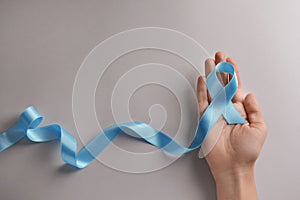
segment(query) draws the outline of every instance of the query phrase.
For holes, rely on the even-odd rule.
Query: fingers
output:
[[[221,62],[226,62],[226,57],[225,53],[221,52],[217,52],[215,55],[215,63],[217,64]],[[227,73],[218,73],[218,76],[221,81],[224,84],[222,85],[226,85],[228,83],[229,77]]]
[[[197,89],[197,94],[198,104],[200,115],[200,116],[204,113],[205,109],[209,106],[208,105],[207,91],[205,77],[201,76],[198,78]]]
[[[264,132],[266,132],[266,127],[262,114],[261,110],[254,95],[255,94],[250,93],[245,97],[244,104],[245,109],[247,114],[247,118],[249,122],[250,126],[258,129]]]
[[[207,77],[214,68],[215,66],[215,61],[211,58],[207,59],[206,58],[205,65],[205,76]],[[211,98],[208,92],[207,93],[208,102],[211,102]]]
[[[207,77],[214,68],[215,67],[215,63],[214,59],[210,58],[209,58],[205,60],[205,76]]]
[[[225,53],[219,51],[219,53],[218,51],[215,55],[215,58],[216,64],[221,62],[225,62],[226,61],[226,57]]]
[[[230,58],[227,58],[226,61],[230,63],[234,66],[235,71],[238,82],[238,87],[235,95],[232,100],[234,103],[238,102],[242,102],[243,100],[243,92],[242,88],[240,75],[239,70],[234,59]]]

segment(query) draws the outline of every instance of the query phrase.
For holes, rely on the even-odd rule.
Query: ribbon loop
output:
[[[29,128],[27,129],[32,129],[37,127],[41,122],[43,118],[37,110],[32,106],[30,106],[22,112],[19,118],[19,119],[18,123],[24,127]]]
[[[215,68],[209,75],[207,78],[207,86],[209,93],[211,96],[213,100],[217,100],[217,103],[211,103],[217,105],[221,103],[225,103],[226,105],[222,108],[224,109],[222,113],[223,117],[224,117],[228,124],[243,124],[248,122],[240,115],[240,114],[236,109],[232,102],[231,101],[236,92],[238,87],[238,83],[236,75],[234,68],[230,63],[226,62],[220,62]],[[231,80],[224,86],[221,83],[217,76],[217,72],[223,72],[231,74],[232,76]],[[221,101],[220,102],[221,98],[225,98],[225,100]]]

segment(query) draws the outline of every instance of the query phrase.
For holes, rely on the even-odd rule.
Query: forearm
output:
[[[215,177],[217,190],[217,199],[220,200],[256,200],[258,199],[256,189],[254,174],[254,166],[246,169],[230,171],[220,174]]]

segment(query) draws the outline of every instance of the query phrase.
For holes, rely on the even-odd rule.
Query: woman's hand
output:
[[[215,59],[206,59],[205,66],[206,76],[210,73],[217,63],[226,61],[229,62],[234,66],[239,85],[236,93],[232,100],[240,114],[250,123],[246,124],[228,125],[226,122],[223,128],[218,140],[206,157],[209,166],[216,182],[217,188],[217,195],[219,200],[228,199],[232,200],[237,199],[243,200],[248,199],[252,200],[257,199],[254,177],[254,164],[259,155],[267,134],[267,128],[263,118],[261,110],[253,93],[249,93],[244,99],[243,94],[238,67],[233,59],[229,58],[222,52],[215,53]],[[198,82],[198,98],[200,115],[205,111],[211,100],[207,91],[205,80],[205,77],[199,77]],[[221,81],[225,85],[229,80],[229,75],[224,73],[218,74]]]

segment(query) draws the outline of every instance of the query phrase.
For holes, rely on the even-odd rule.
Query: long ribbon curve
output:
[[[22,112],[17,123],[0,135],[0,153],[25,137],[34,142],[46,142],[58,139],[60,140],[61,154],[63,161],[78,168],[83,168],[89,165],[119,134],[131,132],[144,141],[161,149],[171,154],[178,156],[196,149],[200,147],[207,135],[218,119],[219,117],[223,116],[228,124],[243,124],[247,122],[236,109],[231,100],[236,92],[238,85],[236,74],[232,65],[226,62],[220,62],[214,69],[207,78],[206,83],[212,101],[199,120],[193,140],[189,147],[185,147],[179,144],[167,135],[143,122],[129,122],[111,126],[107,128],[93,139],[77,153],[77,142],[75,138],[61,126],[57,124],[47,125],[49,126],[38,127],[43,118],[37,110],[31,106]],[[225,72],[232,75],[231,79],[225,87],[221,84],[217,76],[217,72]]]

